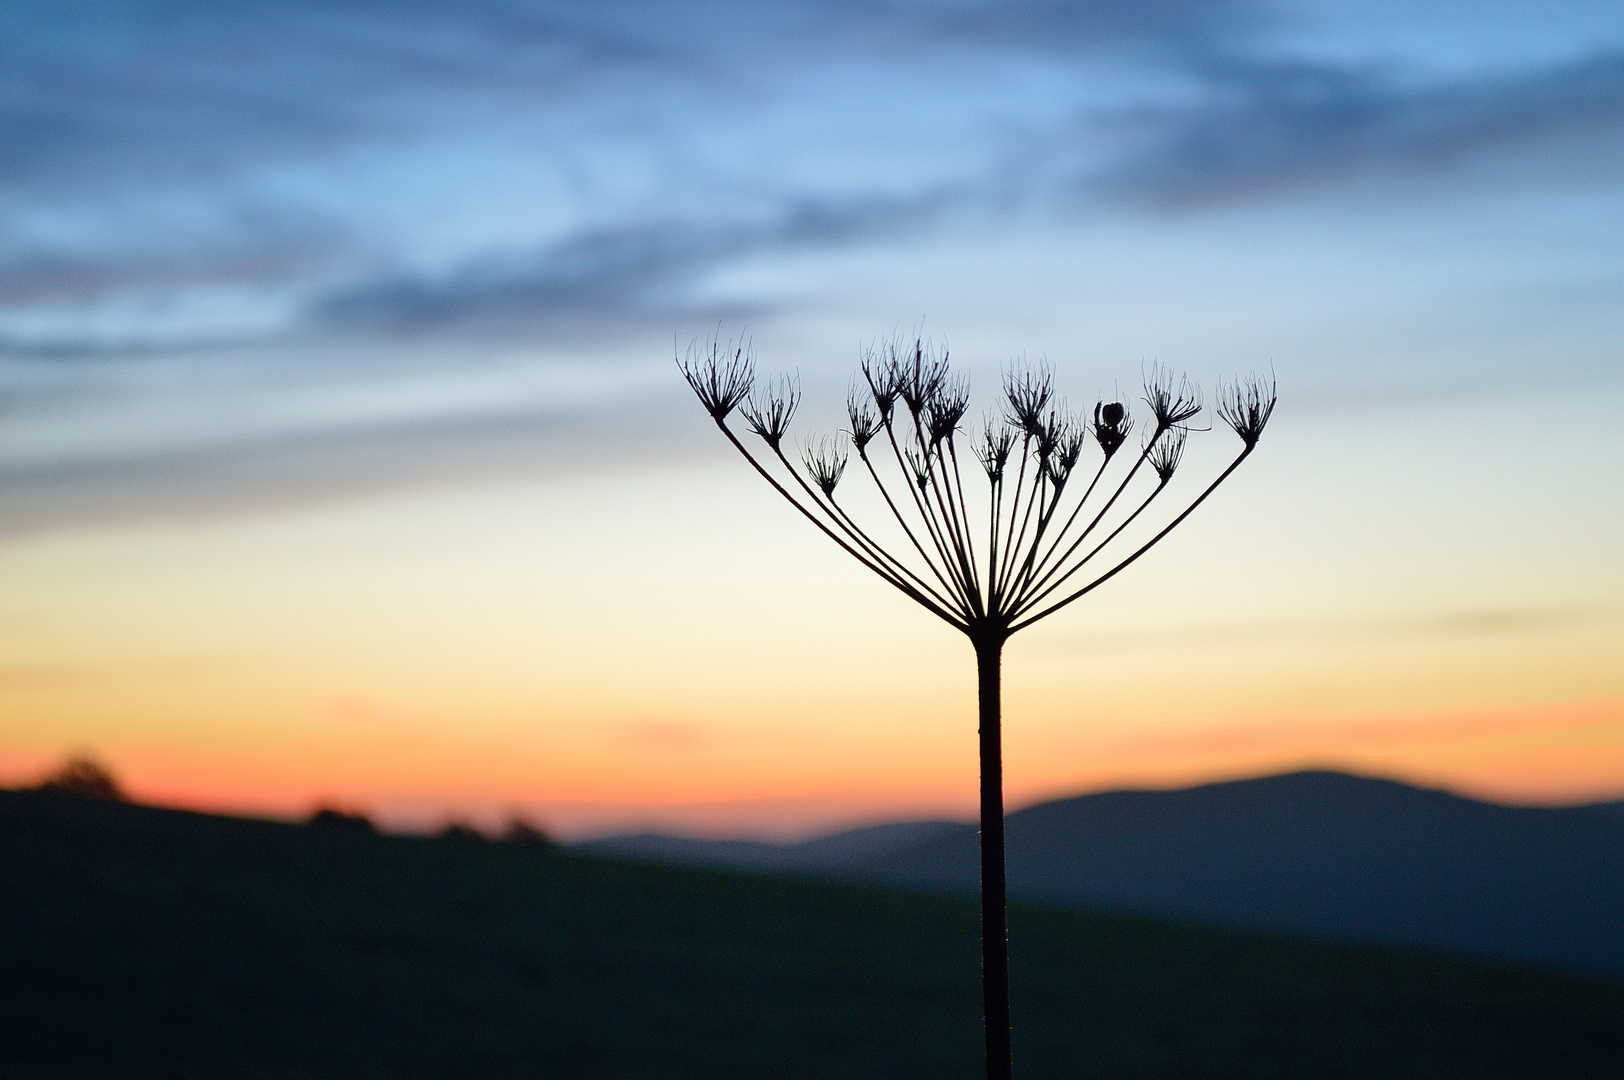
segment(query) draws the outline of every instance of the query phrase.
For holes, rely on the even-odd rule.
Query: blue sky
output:
[[[363,486],[408,481],[435,466],[479,471],[564,424],[593,425],[594,411],[657,408],[674,337],[747,324],[791,365],[847,364],[857,339],[921,323],[998,356],[1088,346],[1091,322],[1118,378],[1151,354],[1200,365],[1196,350],[1288,364],[1294,393],[1429,392],[1612,380],[1617,371],[1621,151],[1624,147],[1624,30],[1607,4],[896,3],[480,4],[97,3],[25,6],[5,45],[0,90],[0,382],[7,399],[5,529],[23,531],[133,512],[116,494],[139,472],[151,512],[210,513],[238,505],[232,468],[273,474],[259,497],[296,499],[337,477]],[[1215,279],[1317,294],[1309,304],[1416,322],[1399,297],[1434,308],[1433,324],[1403,338],[1461,330],[1461,347],[1310,350],[1308,341],[1245,341],[1230,328],[1123,327],[1087,304],[1106,265],[1144,291],[1142,310],[1190,308]],[[1545,307],[1566,326],[1543,354],[1474,342],[1471,324]],[[1030,314],[1008,297],[966,321],[952,316],[1000,290],[977,276],[974,260],[1023,262],[1033,282],[1059,283]],[[899,280],[887,309],[839,283],[854,262]]]
[[[782,512],[717,438],[671,364],[692,338],[749,332],[765,367],[799,371],[811,425],[832,428],[861,345],[918,328],[946,340],[987,406],[1002,364],[1046,356],[1073,405],[1135,395],[1147,363],[1184,368],[1202,382],[1272,368],[1282,401],[1260,453],[1145,569],[1011,651],[1011,790],[1024,797],[1135,778],[1166,782],[1304,763],[1352,764],[1511,797],[1569,799],[1624,790],[1624,563],[1624,21],[1608,3],[893,2],[336,4],[109,2],[14,6],[0,51],[0,687],[15,705],[0,732],[0,770],[30,768],[74,744],[105,750],[140,792],[212,805],[296,806],[322,792],[423,814],[543,798],[791,798],[857,816],[911,797],[887,774],[848,779],[837,763],[918,753],[917,734],[966,701],[964,659]],[[969,739],[915,762],[917,806],[951,810],[974,767]],[[925,696],[896,698],[872,669],[893,648]],[[1192,440],[1191,475],[1221,460],[1221,432]],[[395,763],[347,789],[358,761]]]

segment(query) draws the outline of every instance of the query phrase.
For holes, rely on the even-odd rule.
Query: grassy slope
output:
[[[380,837],[29,794],[0,793],[0,1074],[9,1077],[892,1077],[973,1078],[978,1072],[979,1016],[975,906],[963,900],[607,862],[474,842]],[[1017,1067],[1021,1077],[1598,1077],[1624,1075],[1624,987],[1380,952],[1067,911],[1015,908],[1011,919]]]

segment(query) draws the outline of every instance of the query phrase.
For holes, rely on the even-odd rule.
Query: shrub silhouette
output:
[[[373,822],[364,814],[342,810],[334,807],[323,806],[317,809],[307,821],[307,825],[318,828],[342,830],[365,833],[376,833],[376,828]]]
[[[677,366],[722,433],[760,475],[811,523],[877,576],[970,638],[978,666],[983,983],[988,1080],[1011,1077],[1001,757],[1001,652],[1009,636],[1078,600],[1138,560],[1189,516],[1251,454],[1276,405],[1275,385],[1255,375],[1219,388],[1216,413],[1243,443],[1238,455],[1170,519],[1152,525],[1181,463],[1193,420],[1203,409],[1200,391],[1186,378],[1158,366],[1147,372],[1143,400],[1150,413],[1139,452],[1120,454],[1135,426],[1125,402],[1096,402],[1091,413],[1071,414],[1058,401],[1047,365],[1019,365],[1004,376],[1002,409],[961,442],[970,403],[969,383],[950,369],[946,351],[921,338],[865,351],[847,403],[848,428],[837,437],[806,441],[798,470],[783,448],[801,397],[797,381],[786,378],[758,382],[749,343],[692,345]],[[856,520],[836,495],[853,454],[883,500],[890,547]],[[735,410],[768,450],[759,459],[727,423]],[[961,471],[960,448],[972,474],[979,465],[988,487],[969,499]],[[1091,477],[1081,458],[1091,441],[1102,455]]]
[[[466,823],[457,821],[450,821],[436,834],[439,839],[464,843],[484,843],[487,839],[483,834]]]
[[[546,832],[528,821],[515,817],[510,822],[499,839],[501,843],[532,848],[557,849],[558,845]]]
[[[39,784],[38,790],[83,798],[110,801],[125,801],[125,796],[113,775],[104,767],[88,755],[80,754],[71,757],[54,773]]]

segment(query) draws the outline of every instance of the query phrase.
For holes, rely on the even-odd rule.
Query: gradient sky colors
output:
[[[1529,802],[1624,796],[1624,33],[1612,4],[893,3],[328,5],[101,3],[25,10],[0,52],[0,779],[26,779],[75,746],[103,755],[137,794],[170,802],[291,813],[337,799],[406,825],[523,811],[566,833],[638,824],[780,835],[893,813],[964,813],[975,797],[970,649],[829,547],[732,458],[672,368],[673,341],[748,326],[765,367],[800,371],[811,426],[831,429],[861,342],[920,326],[947,339],[985,405],[1011,357],[1047,355],[1073,404],[1135,391],[1144,361],[1175,363],[1205,381],[1272,364],[1283,388],[1278,417],[1249,466],[1141,568],[1013,642],[1005,664],[1012,801],[1119,783],[1172,783],[1325,762]],[[1199,462],[1228,450],[1216,431],[1191,448]]]

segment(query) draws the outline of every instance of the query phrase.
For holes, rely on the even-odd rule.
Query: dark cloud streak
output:
[[[247,211],[233,217],[227,228],[203,235],[166,237],[161,244],[123,250],[77,251],[20,248],[0,258],[0,309],[38,301],[71,303],[129,289],[152,289],[224,282],[274,285],[324,271],[348,256],[356,239],[338,222],[312,219],[309,215]]]
[[[1390,179],[1435,175],[1490,155],[1519,156],[1565,142],[1617,138],[1624,130],[1624,54],[1611,53],[1514,75],[1500,75],[1409,89],[1394,86],[1391,73],[1303,64],[1229,64],[1210,73],[1216,102],[1185,111],[1141,118],[1166,127],[1159,144],[1109,178],[1108,187],[1126,201],[1179,210],[1242,202],[1321,188],[1363,177]]]
[[[0,168],[11,187],[97,189],[139,178],[186,178],[272,157],[320,155],[365,138],[400,138],[444,118],[426,106],[436,96],[476,93],[557,98],[577,93],[608,68],[655,63],[660,50],[572,12],[570,5],[321,3],[314,0],[232,0],[218,4],[197,0],[100,0],[94,3],[24,7],[0,46]]]
[[[327,326],[395,333],[544,323],[570,317],[594,316],[610,321],[657,312],[669,318],[717,314],[680,299],[683,285],[712,268],[752,255],[870,240],[908,233],[933,223],[967,201],[965,193],[942,188],[905,199],[873,195],[844,201],[798,199],[767,220],[658,222],[585,232],[538,252],[488,258],[441,280],[403,276],[337,292],[317,305],[312,318]]]
[[[0,540],[84,526],[214,518],[223,515],[254,514],[395,490],[476,478],[575,475],[594,469],[612,469],[656,455],[669,460],[673,453],[712,457],[722,452],[708,440],[688,444],[681,432],[693,430],[684,387],[654,393],[631,393],[597,405],[551,408],[538,406],[344,426],[317,432],[283,434],[31,467],[0,467]]]
[[[538,354],[566,341],[603,357],[628,340],[667,342],[672,327],[771,314],[771,300],[715,301],[702,290],[707,278],[752,260],[913,237],[975,221],[1220,208],[1356,185],[1371,187],[1498,169],[1565,147],[1619,148],[1624,127],[1624,52],[1421,81],[1417,72],[1266,50],[1272,15],[1248,0],[1077,3],[769,0],[757,3],[596,5],[486,0],[456,6],[303,0],[112,0],[21,9],[0,45],[0,320],[0,418],[95,407],[129,390],[61,360],[146,358],[193,349],[199,370],[239,366],[321,382],[297,364],[358,374],[368,349],[397,367],[364,373],[381,390],[412,367],[398,338],[454,339],[423,365],[477,364],[483,338],[506,336]],[[323,430],[269,435],[244,430],[220,446],[121,453],[92,438],[75,463],[35,468],[0,462],[0,536],[100,521],[242,511],[429,480],[606,460],[629,445],[613,415],[594,405],[456,415],[388,423],[334,408]],[[570,172],[576,148],[618,123],[656,179],[626,181],[627,194],[565,207],[507,235],[480,222],[425,253],[390,231],[434,233],[435,203],[463,193],[413,184],[466,129],[487,122],[516,189]],[[982,141],[968,122],[965,142],[919,170],[834,181],[858,137],[876,139],[936,107],[929,95],[965,71],[991,94],[1010,71],[1041,68],[1065,94],[1097,64],[1113,93],[1033,108]],[[75,306],[151,293],[156,308],[220,284],[265,292],[263,309],[197,332],[79,317]],[[323,190],[305,207],[299,185],[254,187],[242,175],[315,161],[360,158],[380,143],[413,150],[380,166],[400,190]],[[876,93],[923,94],[919,111],[898,110],[876,134],[839,116],[794,127],[824,105],[818,94],[851,77]],[[777,92],[791,100],[750,132],[789,140],[838,133],[829,146],[723,146],[713,175],[707,155],[729,136],[732,105],[744,114]],[[132,194],[176,184],[174,221],[132,221]],[[706,161],[691,190],[666,200],[666,161]],[[246,378],[221,390],[222,399],[253,399],[282,383]],[[645,401],[632,445],[671,433]],[[378,172],[336,168],[311,184],[372,183]],[[90,208],[67,229],[37,228],[36,217]],[[620,143],[587,162],[616,180]],[[736,178],[725,163],[758,152],[767,165]],[[135,429],[156,414],[106,412]],[[1113,72],[1145,77],[1117,94]],[[896,72],[942,81],[913,90]],[[362,201],[396,199],[377,216]],[[28,322],[52,304],[74,310]]]
[[[1158,130],[1152,150],[1106,176],[1071,176],[1075,188],[1145,207],[1185,210],[1285,197],[1369,176],[1387,180],[1434,176],[1488,155],[1519,157],[1562,143],[1616,139],[1624,130],[1624,55],[1606,55],[1530,73],[1407,90],[1395,89],[1376,73],[1299,65],[1232,64],[1212,74],[1229,101],[1143,118]],[[674,315],[683,309],[653,303],[660,290],[739,258],[909,235],[954,216],[1039,202],[1041,190],[1017,190],[1018,172],[996,165],[975,182],[903,196],[791,201],[774,220],[656,222],[582,234],[526,258],[491,259],[444,280],[398,279],[355,288],[327,299],[317,311],[323,322],[393,330],[439,328],[494,320],[554,319],[567,311],[620,318],[651,309]]]
[[[931,36],[942,42],[1053,55],[1087,55],[1104,49],[1150,47],[1186,56],[1209,56],[1225,52],[1275,21],[1260,4],[1245,0],[1144,0],[1110,3],[1079,3],[1062,0],[1029,0],[1017,3],[968,5],[937,14],[927,21]]]
[[[320,155],[365,138],[406,138],[445,120],[438,104],[470,95],[486,96],[488,106],[529,107],[578,97],[619,78],[648,79],[647,92],[750,76],[789,63],[851,55],[873,60],[949,45],[988,50],[1091,52],[1125,42],[1159,42],[1181,48],[1231,34],[1250,5],[1174,0],[1072,4],[1041,2],[962,5],[801,0],[678,7],[652,2],[609,5],[481,0],[460,4],[323,3],[318,0],[98,0],[92,3],[24,7],[15,12],[0,51],[0,168],[10,185],[93,188],[133,177],[189,177],[270,157]]]
[[[540,109],[599,91],[636,100],[735,73],[741,80],[781,63],[815,68],[848,57],[873,65],[892,57],[963,53],[1051,58],[1138,57],[1181,81],[1186,93],[1114,114],[1083,108],[1072,131],[1036,131],[1010,159],[968,160],[951,181],[930,177],[886,191],[827,193],[787,177],[754,214],[634,212],[507,250],[472,254],[450,272],[330,273],[349,255],[358,272],[369,237],[346,235],[343,222],[293,229],[270,218],[299,213],[286,206],[232,213],[194,237],[147,239],[96,251],[10,243],[0,212],[0,306],[85,299],[119,290],[306,278],[322,293],[309,310],[310,330],[393,334],[707,315],[682,296],[684,283],[739,259],[903,236],[944,224],[952,215],[1120,205],[1188,210],[1290,195],[1358,180],[1432,175],[1485,155],[1515,156],[1554,142],[1615,138],[1624,125],[1624,56],[1609,53],[1544,69],[1407,88],[1399,72],[1252,56],[1272,17],[1254,2],[950,3],[792,0],[677,10],[656,3],[613,6],[487,0],[467,5],[171,0],[127,0],[41,10],[0,48],[0,193],[25,200],[32,184],[116,189],[154,171],[193,176],[239,163],[320,155],[372,138],[410,138],[501,106]],[[1115,166],[1076,163],[1075,150],[1110,127],[1133,128],[1136,150]],[[83,346],[68,341],[42,351],[68,355]]]

